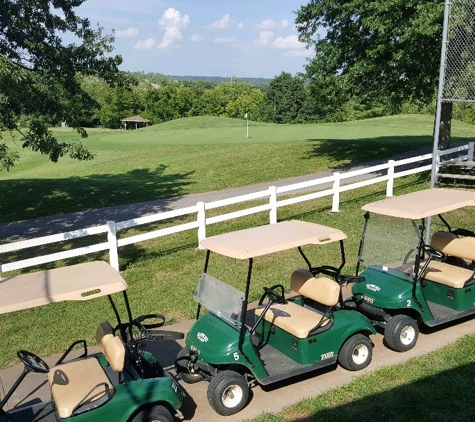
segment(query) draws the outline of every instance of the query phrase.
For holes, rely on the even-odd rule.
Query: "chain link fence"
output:
[[[475,103],[475,0],[452,0],[450,3],[450,9],[447,38],[444,85],[442,96],[442,101],[455,103],[458,102]]]

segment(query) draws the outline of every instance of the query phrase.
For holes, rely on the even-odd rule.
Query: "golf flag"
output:
[[[246,113],[245,112],[244,118],[247,119],[248,118],[248,114]]]

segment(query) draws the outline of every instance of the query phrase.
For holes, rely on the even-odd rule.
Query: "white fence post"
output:
[[[394,179],[395,161],[393,160],[389,160],[388,163],[388,167],[387,176],[388,176],[386,192],[386,197],[393,197]]]
[[[339,203],[340,191],[339,191],[341,179],[340,178],[340,172],[336,172],[332,175],[334,176],[333,189],[332,211],[333,212],[339,212]]]
[[[274,224],[277,223],[277,187],[275,186],[270,186],[269,189],[269,203],[270,207],[269,216],[270,224]]]
[[[114,221],[107,221],[108,231],[107,235],[109,246],[109,258],[110,264],[115,270],[119,271],[118,247],[117,242],[116,226]]]
[[[475,143],[473,142],[469,142],[468,146],[467,157],[467,161],[473,161],[474,159],[474,147]]]
[[[198,247],[199,249],[203,249],[205,248],[201,247],[200,242],[206,238],[206,220],[205,203],[200,201],[201,202],[197,202],[197,206],[198,210],[197,214],[198,230]]]

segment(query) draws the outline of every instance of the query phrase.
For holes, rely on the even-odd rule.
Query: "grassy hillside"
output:
[[[246,137],[246,124],[244,120],[213,117],[198,117],[182,119],[134,131],[91,129],[84,143],[97,157],[91,162],[78,162],[65,157],[53,165],[47,158],[36,153],[22,151],[21,162],[8,173],[0,173],[3,199],[0,204],[0,222],[8,222],[41,216],[144,201],[273,181],[285,178],[372,160],[432,143],[433,120],[430,116],[414,115],[402,115],[360,121],[331,124],[282,125],[249,122],[249,138]],[[454,122],[454,143],[474,138],[475,126]],[[72,129],[59,128],[54,131],[66,138],[78,138]],[[14,149],[21,150],[21,145],[9,141]]]

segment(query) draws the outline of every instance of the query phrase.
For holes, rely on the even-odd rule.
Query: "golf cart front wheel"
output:
[[[219,414],[223,416],[229,416],[237,413],[245,407],[249,397],[249,387],[244,377],[240,374],[234,371],[228,370],[220,372],[212,378],[209,385],[207,394],[208,400],[212,408]]]
[[[338,357],[340,365],[347,370],[354,371],[361,370],[367,367],[370,363],[372,359],[372,344],[368,337],[360,333],[354,335],[347,339],[341,348]]]
[[[176,357],[175,363],[176,371],[183,381],[188,384],[193,384],[202,381],[205,377],[195,370],[195,366],[192,360],[189,350],[184,346],[178,353]]]
[[[384,338],[389,348],[399,352],[404,352],[413,348],[417,342],[419,331],[417,322],[412,318],[406,315],[400,315],[402,314],[391,317],[386,326],[384,333]]]
[[[154,406],[146,408],[141,411],[133,418],[131,422],[174,422],[174,418],[165,406],[159,405]]]

